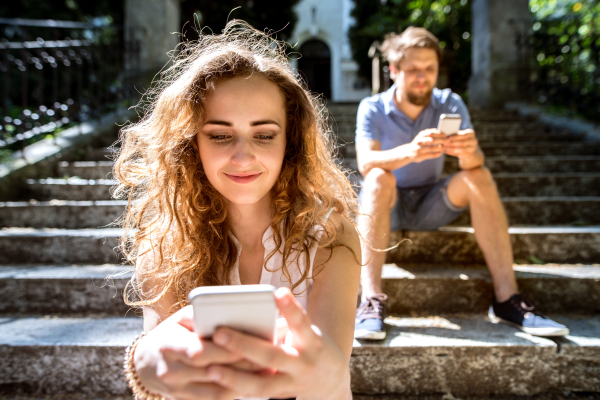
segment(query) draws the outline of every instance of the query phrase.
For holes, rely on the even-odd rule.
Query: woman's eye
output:
[[[229,139],[230,137],[229,135],[221,134],[223,135],[216,134],[212,134],[214,135],[210,135],[210,140],[216,142],[223,142]]]
[[[274,139],[274,135],[262,134],[260,135],[256,135],[255,137],[260,140],[263,141],[270,141]]]

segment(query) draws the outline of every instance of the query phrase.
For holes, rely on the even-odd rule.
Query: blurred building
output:
[[[370,83],[359,77],[357,73],[358,66],[352,59],[350,44],[347,35],[348,30],[352,23],[350,13],[353,5],[351,0],[303,0],[295,7],[298,18],[290,43],[294,44],[299,54],[292,62],[299,69],[306,79],[312,91],[322,93],[330,100],[337,102],[356,102],[371,94]]]

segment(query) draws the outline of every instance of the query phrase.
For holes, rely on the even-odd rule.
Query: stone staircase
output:
[[[360,399],[391,399],[395,396],[497,398],[528,396],[600,396],[600,157],[597,146],[584,141],[580,135],[555,131],[533,120],[508,111],[473,113],[475,127],[487,157],[487,166],[494,172],[510,221],[519,285],[542,309],[571,328],[571,336],[558,339],[535,338],[506,326],[492,325],[485,315],[492,298],[491,282],[470,228],[468,215],[436,232],[393,232],[392,243],[404,237],[411,239],[390,252],[383,272],[384,288],[389,297],[388,339],[380,342],[355,342],[351,365],[353,390]],[[122,212],[127,202],[110,199],[111,165],[106,148],[89,151],[81,160],[64,159],[42,179],[27,181],[28,192],[13,202],[0,203],[0,328],[0,395],[54,396],[66,394],[67,398],[113,398],[129,394],[121,370],[123,348],[142,330],[141,320],[122,303],[122,290],[132,271],[122,265],[114,249],[122,231],[110,225]],[[356,170],[354,142],[356,104],[332,104],[329,108],[334,120],[344,165]],[[457,171],[457,163],[448,159],[445,173]]]

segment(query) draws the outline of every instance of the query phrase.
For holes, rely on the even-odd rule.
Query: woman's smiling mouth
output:
[[[244,184],[250,183],[257,179],[262,173],[258,172],[255,172],[251,173],[239,173],[233,174],[225,173],[226,176],[233,181],[237,183]]]

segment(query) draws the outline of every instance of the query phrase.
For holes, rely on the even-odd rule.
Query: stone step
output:
[[[425,318],[406,318],[392,316],[385,319],[388,336],[385,341],[355,342],[350,363],[353,393],[362,394],[380,394],[393,393],[405,395],[447,393],[462,396],[518,395],[523,396],[552,392],[575,391],[595,392],[600,390],[600,317],[582,317],[552,316],[570,328],[571,334],[565,338],[552,340],[530,336],[507,326],[491,324],[483,315],[444,315]],[[77,392],[102,395],[127,395],[127,388],[122,375],[122,353],[133,337],[142,331],[141,318],[0,318],[0,374],[3,384],[24,392],[46,394]]]
[[[585,142],[567,142],[563,143],[557,142],[521,142],[517,144],[513,143],[482,143],[480,146],[486,156],[501,156],[503,155],[511,157],[518,156],[545,156],[549,155],[556,156],[579,155],[594,155],[598,154],[598,150],[597,145],[593,145]]]
[[[600,173],[558,173],[542,174],[494,173],[494,178],[498,187],[499,193],[504,197],[520,197],[525,196],[529,197],[546,196],[600,196]]]
[[[496,133],[482,133],[478,131],[477,134],[477,138],[481,144],[486,144],[506,142],[514,143],[517,142],[562,142],[560,143],[581,141],[584,137],[578,134],[554,132],[550,133],[535,132],[526,134],[521,132],[515,133],[500,132]],[[353,130],[340,131],[338,133],[338,143],[343,144],[353,144],[355,140],[355,135]]]
[[[600,197],[503,197],[502,201],[508,217],[510,226],[529,225],[600,225]],[[471,225],[470,212],[465,212],[456,220],[450,225],[459,226],[467,226]]]
[[[112,179],[112,168],[114,163],[111,161],[89,161],[71,162],[61,161],[58,166],[58,177],[66,178],[73,177],[78,177],[82,179]]]
[[[86,161],[105,161],[114,160],[117,154],[110,148],[96,148],[86,152],[84,157]]]
[[[486,157],[485,164],[493,173],[567,173],[590,172],[600,172],[600,156],[567,156],[523,157],[501,157]],[[457,172],[459,170],[458,159],[454,157],[446,157],[446,164],[444,170],[447,173]]]
[[[0,264],[118,264],[122,261],[117,255],[118,240],[124,232],[119,229],[83,229],[73,230],[51,229],[15,228],[5,228],[0,230]]]
[[[499,110],[480,110],[472,108],[469,110],[472,120],[483,120],[487,119],[494,120],[534,120],[538,118],[531,115],[522,115],[515,111],[511,110],[497,109]]]
[[[111,188],[118,183],[114,180],[104,179],[92,180],[76,178],[70,178],[66,179],[58,178],[36,179],[27,179],[27,187],[29,198],[39,200],[52,200],[56,199],[63,200],[80,201],[111,200]]]
[[[510,143],[504,142],[492,143],[488,142],[479,144],[486,157],[504,156],[509,157],[536,156],[590,156],[598,154],[598,150],[597,146],[586,142],[530,142]],[[341,144],[339,150],[340,154],[345,157],[356,157],[356,149],[353,143]]]
[[[123,302],[123,291],[133,268],[119,265],[80,266],[42,265],[29,266],[9,265],[0,267],[0,314],[41,315],[78,315],[90,313],[125,316],[129,309]],[[439,313],[484,313],[491,303],[493,294],[490,275],[484,267],[441,265],[407,265],[385,264],[382,274],[384,292],[388,294],[387,307],[390,313],[409,315],[428,315]],[[541,311],[550,313],[600,314],[600,265],[514,265],[520,289],[537,304]]]
[[[135,335],[139,335],[143,328],[141,319],[128,317],[96,318],[89,317],[81,318],[22,318],[6,317],[0,319],[0,385],[20,392],[46,394],[66,394],[70,392],[82,392],[87,394],[110,395],[128,395],[128,389],[123,374],[123,351]]]
[[[596,263],[600,258],[600,227],[511,227],[509,229],[515,260],[520,264],[528,262],[524,260],[540,260],[547,263]],[[464,227],[443,227],[436,231],[419,232],[413,231],[402,231],[392,232],[389,247],[398,245],[389,251],[386,258],[388,263],[409,264],[474,264],[485,265],[485,260],[476,242],[473,229]]]
[[[47,202],[14,202],[0,203],[0,220],[3,227],[21,227],[71,229],[98,228],[111,226],[122,215],[126,208],[127,201],[118,200],[78,201],[55,200]],[[502,198],[511,226],[528,225],[600,225],[600,197],[506,197]],[[454,226],[470,226],[470,214],[466,212],[453,222]]]
[[[542,133],[547,133],[553,131],[552,127],[536,121],[526,120],[521,121],[509,120],[504,121],[473,121],[473,128],[477,134],[488,133],[514,133],[529,134],[535,132]],[[328,122],[335,132],[350,132],[355,131],[357,119],[355,115],[341,115],[335,117]]]
[[[5,314],[17,313],[22,314],[78,314],[99,313],[125,316],[129,309],[123,300],[123,291],[126,283],[131,276],[131,268],[118,265],[75,266],[37,265],[35,266],[0,266],[0,313]]]
[[[397,393],[405,395],[435,393],[451,393],[459,398],[466,396],[496,396],[515,395],[526,396],[551,392],[577,391],[600,392],[600,317],[582,318],[554,317],[559,321],[570,327],[571,335],[553,340],[528,335],[507,326],[491,324],[484,316],[454,316],[450,315],[426,318],[411,318],[389,317],[385,320],[388,332],[386,340],[369,342],[364,341],[354,348],[351,359],[352,389],[354,393],[371,394]]]
[[[443,265],[407,265],[385,264],[382,273],[383,291],[389,296],[386,305],[389,313],[408,315],[427,315],[443,313],[485,313],[492,302],[493,296],[492,281],[487,268]],[[514,268],[520,291],[528,296],[543,313],[573,313],[597,315],[600,311],[600,265],[561,265],[557,264],[539,265],[515,265]]]
[[[538,121],[534,119],[515,119],[493,120],[472,120],[473,126],[476,128],[488,128],[488,127],[500,129],[509,129],[518,128],[530,130],[534,130],[542,128],[548,128],[548,125],[542,122]]]
[[[46,202],[14,202],[0,203],[0,223],[2,227],[22,227],[45,228],[73,229],[94,228],[106,227],[115,222],[124,212],[128,202],[120,200],[79,201],[53,200]]]
[[[576,173],[494,173],[493,176],[498,187],[499,192],[502,197],[595,197],[600,196],[600,172],[578,172]],[[356,168],[355,162],[349,161],[342,164],[348,168]],[[359,173],[355,173],[357,178]]]
[[[121,262],[117,255],[116,245],[124,232],[120,229],[83,229],[77,230],[14,228],[5,228],[0,230],[0,264],[117,264]],[[516,260],[528,260],[534,257],[550,263],[595,263],[600,257],[600,227],[510,227],[510,232]],[[475,241],[472,228],[464,227],[444,227],[437,231],[419,232],[392,232],[390,243],[391,247],[402,241],[397,247],[389,251],[387,256],[388,262],[405,263],[484,264],[483,257]]]

